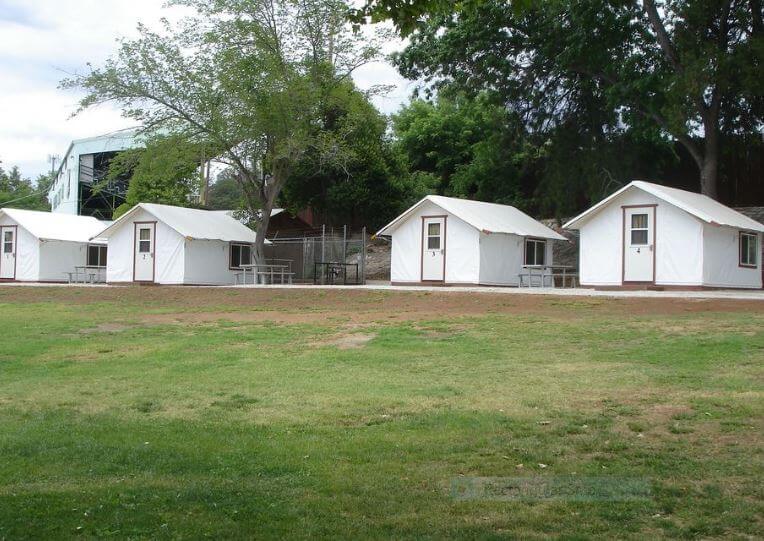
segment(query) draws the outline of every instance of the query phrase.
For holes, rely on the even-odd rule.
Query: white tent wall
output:
[[[201,285],[229,285],[235,283],[235,271],[229,269],[229,243],[217,240],[185,240],[185,269],[184,284]]]
[[[579,262],[580,284],[587,286],[620,286],[622,282],[622,261],[621,251],[622,235],[621,231],[622,219],[622,210],[619,205],[614,204],[603,209],[596,215],[580,226],[579,251],[580,255]]]
[[[147,212],[140,210],[120,225],[109,238],[108,242],[107,273],[107,283],[133,282],[135,239],[135,222],[156,222],[154,249],[155,253],[154,282],[162,284],[184,284],[184,251],[185,239],[173,229],[163,223]]]
[[[74,266],[82,266],[87,264],[87,243],[81,243],[68,241],[48,240],[41,240],[39,243],[39,281],[54,282],[58,282],[67,281],[68,278],[65,273],[75,271]]]
[[[597,286],[622,286],[623,206],[638,205],[656,205],[655,281],[657,285],[671,285],[694,286],[703,284],[703,224],[693,216],[682,210],[637,188],[625,192],[614,199],[580,227],[580,280],[582,285]]]
[[[31,234],[14,220],[5,215],[0,217],[0,226],[16,226],[17,235],[16,240],[16,258],[15,281],[38,281],[40,265],[39,254],[39,240]]]
[[[445,231],[445,282],[453,284],[478,284],[480,259],[479,248],[479,232],[473,227],[434,204],[426,202],[402,222],[394,231],[392,235],[391,262],[391,282],[396,283],[417,283],[421,281],[422,235],[422,216],[447,216]]]
[[[134,250],[134,239],[133,226],[120,227],[108,240],[107,259],[107,270],[106,277],[107,283],[115,283],[132,282],[133,278]]]
[[[519,274],[523,271],[525,244],[525,237],[508,234],[490,234],[480,233],[480,284],[487,285],[519,286]],[[554,241],[547,239],[546,244],[545,260],[549,265],[553,264],[552,255],[552,245]]]
[[[724,226],[716,226],[712,224],[703,224],[703,249],[705,256],[703,274],[703,285],[711,287],[762,288],[762,265],[760,253],[755,268],[739,266],[740,254],[740,229]],[[761,247],[762,235],[758,233],[758,240],[757,247]]]

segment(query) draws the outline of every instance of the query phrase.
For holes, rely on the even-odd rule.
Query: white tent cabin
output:
[[[252,263],[252,246],[256,240],[256,233],[225,212],[200,210],[159,204],[139,203],[95,236],[108,241],[109,257],[107,268],[107,283],[150,283],[174,285],[234,285],[241,264]]]
[[[567,241],[564,237],[512,206],[431,195],[425,197],[379,231],[378,236],[392,237],[391,270],[391,283],[398,284],[438,283],[453,285],[486,285],[519,286],[523,265],[552,265],[552,241]]]
[[[92,236],[102,230],[109,223],[100,221],[93,217],[59,214],[49,212],[4,208],[0,212],[0,280],[26,282],[68,282],[67,273],[75,272],[75,267],[106,267],[106,247],[104,243],[90,240]]]
[[[640,287],[653,286],[687,288],[707,287],[718,288],[762,288],[762,273],[760,249],[764,225],[749,218],[704,195],[641,181],[633,181],[564,225],[568,229],[577,229],[580,233],[580,281],[583,286],[606,287]]]

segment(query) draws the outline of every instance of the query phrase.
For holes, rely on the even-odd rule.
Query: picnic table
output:
[[[68,278],[68,283],[88,283],[92,284],[98,282],[105,282],[105,275],[102,279],[102,274],[105,270],[106,267],[86,266],[75,266],[73,272],[65,272]]]
[[[334,285],[341,276],[342,284],[347,286],[348,282],[348,269],[354,269],[355,280],[352,284],[359,284],[359,263],[329,262],[314,262],[314,286],[320,283],[325,284]]]
[[[247,283],[247,272],[252,271],[252,283],[274,284],[276,278],[281,279],[279,283],[283,284],[287,283],[291,284],[294,273],[290,271],[290,266],[286,264],[241,264],[239,267],[242,271],[236,274],[236,282],[238,285],[240,277],[242,285]]]
[[[561,287],[565,289],[568,279],[570,279],[571,287],[575,287],[578,278],[578,274],[575,267],[563,265],[523,265],[523,271],[519,275],[519,286],[534,287],[534,278],[537,278],[537,283],[538,287],[544,287],[548,278],[549,287],[556,287],[555,278],[561,278]],[[524,283],[527,278],[527,284]]]

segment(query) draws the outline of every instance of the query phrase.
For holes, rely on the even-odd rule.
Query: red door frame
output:
[[[657,242],[656,244],[657,234],[657,204],[638,204],[634,205],[622,205],[622,243],[621,247],[622,257],[622,285],[655,285],[656,281]],[[625,264],[626,210],[635,208],[653,208],[653,240],[652,244],[653,250],[652,281],[625,281]]]
[[[420,252],[420,283],[445,283],[446,279],[446,248],[447,244],[446,240],[447,226],[447,221],[448,215],[429,215],[421,217],[421,226],[422,230]],[[423,255],[425,243],[425,219],[443,218],[442,244],[443,254],[443,276],[442,280],[423,280]]]
[[[134,226],[133,237],[133,282],[138,283],[147,283],[145,284],[155,283],[156,277],[156,240],[157,236],[156,231],[156,227],[157,221],[138,221],[133,222]],[[152,280],[135,280],[136,267],[137,230],[138,231],[140,225],[149,225],[153,226],[152,247],[151,256],[152,254]]]
[[[17,269],[18,251],[18,225],[0,225],[0,230],[4,229],[9,228],[14,230],[14,262],[13,277],[9,278],[0,278],[0,281],[8,282],[16,280]],[[3,240],[0,235],[0,267],[2,264],[2,258]]]

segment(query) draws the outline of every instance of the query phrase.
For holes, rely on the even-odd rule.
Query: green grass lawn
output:
[[[490,299],[488,295],[462,296],[463,305],[424,310],[429,298],[422,293],[270,292],[212,290],[196,303],[200,290],[173,288],[86,290],[1,288],[0,305],[0,539],[80,537],[155,538],[549,538],[755,538],[764,531],[764,437],[764,306],[756,302],[723,309],[711,301],[693,309],[690,300],[634,307],[626,301],[575,301],[542,297]],[[628,501],[560,499],[458,498],[451,486],[474,477],[523,477],[545,482],[574,479],[643,480],[650,493]]]

